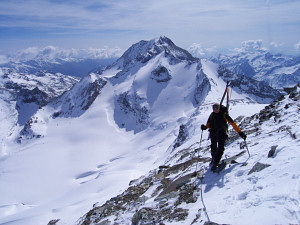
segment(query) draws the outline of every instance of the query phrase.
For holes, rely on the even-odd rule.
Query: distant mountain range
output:
[[[280,54],[271,54],[268,50],[261,47],[261,42],[257,41],[245,41],[240,49],[236,49],[228,54],[218,54],[215,49],[203,49],[200,45],[194,44],[187,49],[194,57],[201,58],[206,58],[214,62],[223,66],[227,69],[236,74],[244,75],[252,78],[258,81],[264,81],[273,88],[281,90],[286,87],[292,87],[300,82],[300,56],[287,56]],[[33,47],[20,51],[13,55],[3,56],[0,57],[0,67],[14,69],[16,72],[33,74],[39,71],[43,71],[53,73],[60,73],[71,76],[82,77],[91,72],[103,69],[113,63],[122,55],[123,51],[119,48],[85,49],[73,49],[69,50],[51,46],[43,48]]]
[[[0,62],[0,67],[5,68],[9,68],[14,70],[20,73],[27,73],[31,74],[39,71],[43,71],[53,73],[60,73],[73,76],[82,77],[86,75],[93,70],[103,66],[106,66],[110,64],[120,57],[123,52],[120,48],[113,48],[91,49],[73,49],[69,50],[51,46],[47,46],[49,47],[41,48],[33,47],[20,51],[15,54],[6,56],[2,56]]]
[[[276,89],[282,89],[286,87],[292,87],[296,85],[300,82],[300,56],[287,56],[280,54],[272,54],[267,50],[261,47],[261,41],[247,41],[242,43],[242,48],[236,49],[230,54],[214,54],[214,56],[208,56],[208,51],[202,50],[201,46],[195,44],[188,49],[195,57],[207,57],[214,62],[219,64],[225,67],[234,73],[244,75],[252,78],[259,81],[264,81],[272,87]]]

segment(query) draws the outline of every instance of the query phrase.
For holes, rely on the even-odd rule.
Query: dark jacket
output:
[[[227,123],[228,123],[234,128],[236,132],[240,133],[241,131],[241,130],[236,124],[226,111],[227,110],[221,110],[219,111],[221,112],[217,113],[212,112],[209,117],[206,126],[208,128],[210,128],[211,133],[213,133],[218,134],[222,132],[226,132],[227,128]]]

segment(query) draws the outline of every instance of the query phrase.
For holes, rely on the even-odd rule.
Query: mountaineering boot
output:
[[[218,168],[216,164],[212,164],[211,168],[211,172],[212,170],[213,172],[217,171],[217,167]]]
[[[209,166],[215,165],[216,163],[215,164],[215,159],[213,157],[211,161],[209,164]]]
[[[225,168],[227,164],[226,162],[222,160],[221,163],[215,164],[214,163],[211,167],[211,171],[213,172],[217,172],[218,173],[222,171],[224,168],[225,170]]]

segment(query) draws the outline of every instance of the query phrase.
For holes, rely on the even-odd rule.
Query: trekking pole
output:
[[[202,188],[204,176],[203,171],[200,178],[200,191],[201,201],[203,205],[203,210],[207,218],[207,224],[210,224],[210,220],[209,216],[207,212],[207,208],[206,208],[203,196],[203,186]],[[198,156],[196,167],[196,174],[197,172],[197,167],[199,160],[199,152],[201,147],[202,139],[203,131],[202,129],[200,141],[199,145]],[[195,190],[197,186],[196,182],[195,181],[194,190]],[[197,182],[197,179],[196,180]]]
[[[208,225],[211,224],[210,221],[209,215],[208,215],[206,206],[205,205],[203,195],[202,185],[203,183],[203,175],[201,178],[200,192],[201,194],[201,201],[203,205],[203,211],[204,211],[207,218],[207,223]]]
[[[203,131],[202,129],[201,134],[199,146],[199,148],[197,152],[197,160],[195,174],[197,174],[197,170],[199,159],[199,152],[201,147],[202,139]]]
[[[194,151],[197,151],[197,157],[196,168],[193,176],[197,177],[196,178],[194,186],[194,190],[196,189],[197,183],[198,173],[197,173],[199,161],[199,153],[201,146],[202,141],[203,129],[201,132],[201,136],[199,145],[199,149]]]
[[[245,144],[249,157],[250,158],[251,157],[250,154],[246,140],[247,139],[244,140]]]

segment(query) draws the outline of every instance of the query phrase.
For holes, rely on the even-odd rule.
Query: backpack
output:
[[[228,114],[228,108],[223,105],[220,105],[220,112],[226,114]]]

